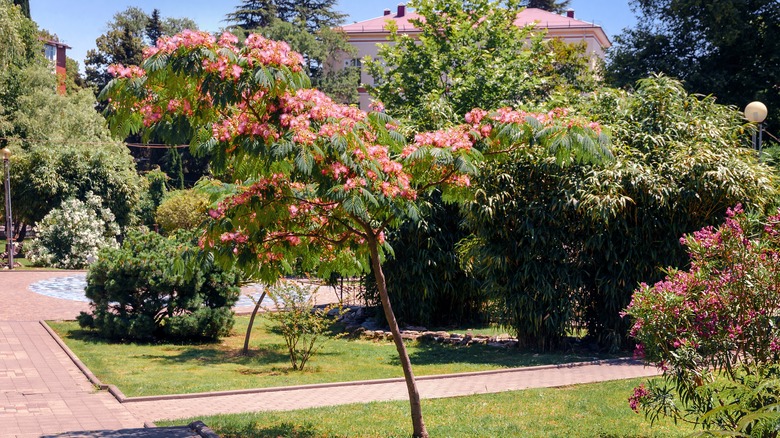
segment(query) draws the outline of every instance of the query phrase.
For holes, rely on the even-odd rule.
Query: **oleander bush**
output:
[[[705,430],[726,431],[729,436],[776,437],[780,427],[780,325],[780,214],[769,217],[762,222],[746,214],[739,206],[728,210],[726,223],[718,227],[706,227],[681,239],[690,256],[690,267],[686,270],[671,269],[665,279],[651,286],[642,283],[626,311],[633,323],[630,334],[638,340],[637,354],[663,369],[663,380],[636,388],[629,401],[632,408],[653,419],[664,416],[702,426]]]
[[[200,255],[192,233],[178,232],[168,238],[154,233],[131,232],[125,239],[120,248],[109,248],[100,253],[98,262],[92,265],[87,276],[86,296],[91,300],[91,313],[81,312],[78,323],[83,327],[96,329],[106,338],[116,340],[143,340],[164,339],[190,341],[215,340],[230,333],[233,325],[232,307],[238,299],[240,277],[236,270],[224,270]]]
[[[26,255],[33,266],[46,266],[67,269],[78,269],[83,268],[96,259],[100,250],[104,248],[114,248],[118,246],[116,238],[120,230],[111,211],[103,207],[101,198],[89,192],[85,202],[75,198],[66,199],[59,207],[52,210],[36,225],[37,237],[27,245]]]

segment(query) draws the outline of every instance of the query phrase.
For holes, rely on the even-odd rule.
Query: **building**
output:
[[[66,50],[71,48],[70,46],[56,41],[44,41],[44,55],[52,64],[54,72],[58,78],[58,87],[57,91],[61,94],[65,94],[66,90],[65,80],[66,76]]]
[[[604,58],[605,50],[611,46],[611,42],[602,28],[595,24],[576,19],[572,10],[567,11],[566,15],[561,15],[534,8],[527,8],[518,13],[515,25],[524,26],[535,23],[538,28],[547,30],[547,38],[558,38],[566,42],[577,43],[584,41],[586,45],[586,54],[595,60]],[[349,41],[358,51],[357,58],[344,61],[346,65],[359,66],[362,58],[366,56],[376,57],[378,52],[377,44],[386,43],[390,32],[384,29],[389,20],[394,21],[400,33],[413,37],[420,32],[410,21],[421,17],[416,13],[409,11],[405,4],[399,4],[395,13],[389,9],[385,9],[382,16],[346,25],[341,28],[346,34]],[[369,97],[364,87],[359,87],[360,108],[367,109],[369,102]],[[361,84],[371,84],[372,78],[365,72],[361,72]]]

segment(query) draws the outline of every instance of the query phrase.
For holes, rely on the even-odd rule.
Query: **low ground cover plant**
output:
[[[725,223],[718,228],[707,227],[681,239],[691,258],[689,270],[671,270],[664,280],[652,286],[642,284],[625,313],[633,319],[632,335],[638,340],[637,353],[664,370],[664,379],[637,387],[630,399],[631,407],[653,419],[665,416],[716,431],[725,431],[734,436],[775,437],[780,429],[780,366],[779,362],[780,344],[780,214],[768,217],[763,222],[751,217],[738,206],[728,211]]]
[[[240,276],[236,271],[227,271],[197,256],[182,258],[185,253],[196,254],[192,233],[180,232],[167,238],[155,233],[132,232],[126,237],[121,247],[102,251],[97,262],[91,266],[87,278],[86,296],[91,300],[91,313],[82,312],[79,318],[80,327],[96,329],[103,337],[114,340],[144,340],[161,339],[184,340],[213,340],[229,334],[233,324],[232,307],[238,299]]]

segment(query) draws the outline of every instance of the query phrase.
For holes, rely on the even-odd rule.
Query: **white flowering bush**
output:
[[[91,260],[95,260],[100,250],[107,247],[116,248],[118,244],[116,238],[120,230],[111,211],[103,207],[101,198],[88,191],[85,201],[74,198],[64,200],[60,207],[52,210],[36,225],[37,238],[31,242],[27,248],[27,257],[34,266],[47,266],[66,269],[75,269],[84,268]]]

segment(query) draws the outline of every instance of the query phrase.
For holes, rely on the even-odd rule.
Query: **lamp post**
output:
[[[12,270],[14,265],[13,258],[13,230],[11,206],[10,177],[10,162],[11,152],[7,147],[2,149],[2,154],[4,167],[5,205],[6,226],[5,226],[7,241],[7,246],[8,268]]]
[[[763,123],[767,116],[768,112],[767,108],[763,103],[756,101],[750,103],[745,107],[744,114],[745,118],[750,122],[758,124],[758,142],[756,138],[756,132],[754,131],[752,136],[753,148],[757,150],[759,158],[761,157],[762,139],[763,129]]]

